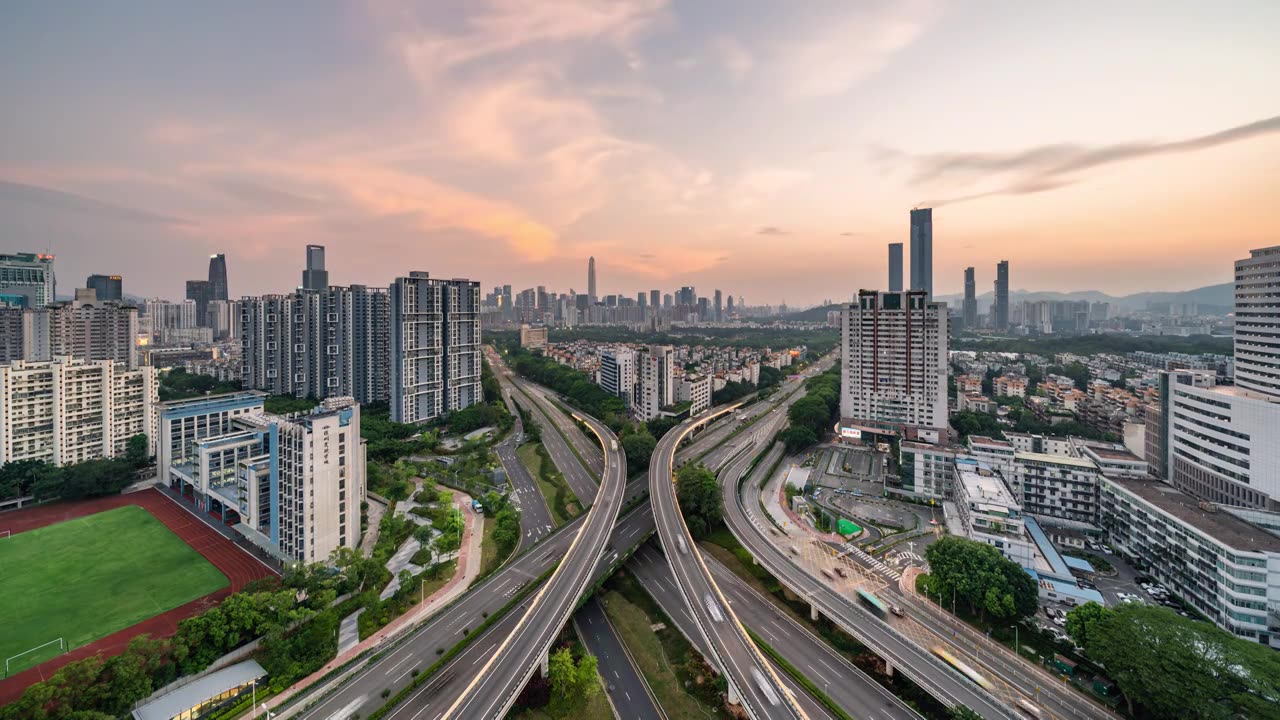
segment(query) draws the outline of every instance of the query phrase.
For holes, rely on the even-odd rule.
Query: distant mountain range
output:
[[[1151,302],[1160,303],[1166,302],[1179,304],[1194,303],[1200,306],[1203,311],[1229,312],[1234,304],[1234,283],[1224,283],[1183,291],[1144,292],[1123,296],[1114,296],[1098,291],[1091,290],[1067,292],[1058,292],[1015,290],[1010,293],[1010,303],[1018,303],[1024,301],[1057,300],[1108,302],[1113,310],[1144,310]],[[842,305],[835,304],[811,308],[783,316],[788,320],[821,322],[826,320],[827,311],[839,309]],[[994,291],[989,291],[977,297],[979,313],[989,312],[994,299]],[[936,296],[936,299],[958,308],[964,298],[962,294]]]

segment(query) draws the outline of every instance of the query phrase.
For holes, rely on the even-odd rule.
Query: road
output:
[[[514,630],[473,677],[461,695],[442,717],[499,719],[511,706],[527,681],[538,668],[562,627],[568,620],[588,586],[598,563],[605,554],[606,546],[622,505],[626,483],[626,462],[617,437],[604,424],[589,416],[578,415],[589,426],[605,448],[604,471],[592,506],[586,511],[585,519],[554,573],[534,595],[532,603]]]
[[[700,425],[730,410],[723,408],[687,421],[667,432],[659,442],[651,458],[649,471],[650,495],[656,526],[677,586],[689,607],[695,623],[707,641],[708,657],[728,682],[731,702],[738,702],[750,718],[807,718],[793,693],[784,689],[778,675],[751,640],[705,565],[683,519],[676,496],[673,474],[676,447],[682,439]]]
[[[511,501],[521,512],[521,540],[517,548],[516,553],[522,548],[535,544],[549,534],[555,527],[546,501],[528,470],[518,456],[516,449],[524,439],[523,422],[512,398],[513,382],[509,369],[502,363],[495,353],[490,350],[489,359],[500,385],[502,396],[509,412],[515,419],[515,423],[507,437],[493,448],[503,466],[513,490]]]
[[[596,657],[598,672],[605,682],[608,695],[616,716],[620,720],[667,720],[667,715],[661,711],[648,689],[639,671],[635,666],[595,596],[584,603],[574,616],[574,625],[588,652]]]
[[[822,613],[893,666],[896,671],[905,673],[922,688],[949,706],[959,704],[967,706],[987,718],[1013,718],[1013,714],[998,701],[926,651],[894,631],[890,626],[791,562],[784,554],[785,545],[775,528],[767,532],[749,518],[744,507],[759,502],[758,480],[782,451],[777,445],[739,490],[739,481],[746,469],[748,454],[736,461],[721,474],[725,521],[736,538],[767,569],[785,585],[808,602],[817,606]]]
[[[798,623],[772,602],[755,591],[713,557],[704,555],[704,560],[735,611],[746,626],[759,635],[789,663],[803,673],[847,713],[862,720],[919,720],[920,716],[802,625]],[[666,561],[653,542],[648,542],[628,562],[628,568],[682,630],[689,629],[696,636],[697,631],[670,576]],[[690,638],[697,645],[701,639]],[[682,606],[671,609],[672,604]]]

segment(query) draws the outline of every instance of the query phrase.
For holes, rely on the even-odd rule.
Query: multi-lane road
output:
[[[650,498],[656,524],[675,583],[689,608],[695,624],[706,641],[709,657],[730,685],[730,700],[738,702],[751,718],[807,718],[806,714],[793,694],[783,686],[780,677],[751,639],[704,563],[685,522],[677,499],[673,477],[676,447],[686,435],[720,414],[728,412],[727,407],[686,421],[663,436],[653,454],[649,468]]]

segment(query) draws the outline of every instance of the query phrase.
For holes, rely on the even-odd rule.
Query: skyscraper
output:
[[[714,289],[714,322],[721,322],[723,319],[723,301],[721,289]]]
[[[88,276],[85,287],[94,291],[99,301],[113,301],[118,302],[123,299],[122,288],[122,277],[118,275],[105,275],[96,274]]]
[[[398,277],[390,287],[391,323],[391,419],[397,422],[412,423],[430,421],[448,412],[464,409],[482,400],[480,378],[481,367],[480,290],[478,282],[462,279],[444,280],[430,279],[427,272],[411,272],[408,277]]]
[[[977,327],[977,311],[976,290],[975,271],[974,267],[967,267],[964,274],[964,299],[962,307],[962,317],[965,328],[971,330]]]
[[[1236,261],[1234,342],[1235,352],[1235,384],[1240,387],[1280,399],[1280,319],[1280,302],[1275,295],[1274,288],[1280,285],[1280,245],[1251,251],[1251,257]]]
[[[209,292],[209,301],[229,301],[226,262],[224,254],[215,254],[210,256],[208,272]]]
[[[306,267],[302,276],[302,288],[306,290],[313,290],[317,291],[324,290],[329,284],[327,271],[325,267],[325,247],[320,245],[306,245]]]
[[[911,290],[923,290],[927,296],[932,297],[932,208],[918,208],[911,211],[910,218]]]
[[[1004,331],[1008,329],[1009,321],[1009,291],[1008,260],[1003,260],[998,263],[994,291],[995,296],[992,312],[992,326],[999,331]]]
[[[56,280],[54,270],[54,256],[48,254],[26,253],[0,254],[0,304],[32,308],[40,308],[56,301]]]
[[[597,289],[596,276],[595,257],[590,256],[588,266],[588,298],[590,304],[595,304],[597,297]]]
[[[196,321],[198,327],[209,327],[208,314],[209,303],[211,299],[210,294],[211,287],[208,280],[187,280],[186,285],[186,299],[194,301],[196,305]]]
[[[864,290],[859,292],[857,302],[847,306],[842,314],[841,414],[844,419],[870,428],[899,430],[905,427],[926,429],[922,439],[933,442],[945,436],[948,420],[947,377],[948,338],[946,303],[930,303],[922,290],[893,293]]]
[[[649,305],[655,308],[661,307],[661,295],[660,291],[656,289],[649,290]]]
[[[888,246],[888,288],[890,292],[900,292],[903,288],[903,243],[890,243]]]
[[[728,316],[732,316],[734,312],[734,298],[731,293],[727,298],[726,308],[726,312]]]

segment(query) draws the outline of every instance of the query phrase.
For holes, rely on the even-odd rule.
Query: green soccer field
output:
[[[228,578],[149,513],[138,506],[128,506],[18,534],[0,541],[0,661],[61,637],[68,651],[228,586]],[[57,645],[11,660],[9,674],[59,655]]]

